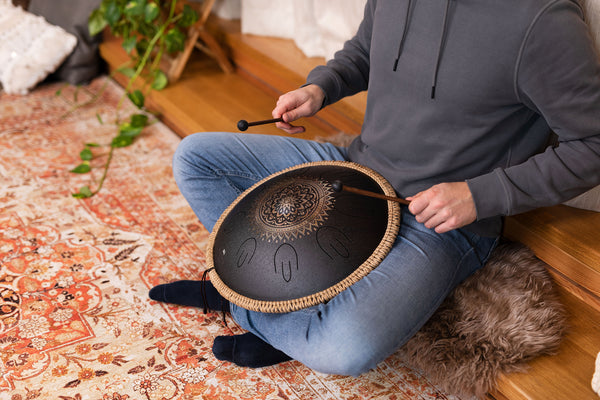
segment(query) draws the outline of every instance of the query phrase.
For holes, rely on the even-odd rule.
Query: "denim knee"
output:
[[[174,153],[172,162],[173,168],[173,173],[176,175],[183,170],[184,170],[194,163],[191,161],[199,155],[199,150],[206,148],[202,143],[205,134],[193,134],[182,139]]]
[[[308,347],[310,353],[299,357],[299,361],[311,368],[317,371],[330,374],[358,377],[376,367],[379,362],[386,357],[381,355],[383,353],[387,354],[390,349],[383,349],[379,348],[381,343],[374,343],[371,338],[358,332],[331,332],[316,340],[309,340]]]
[[[218,160],[219,144],[223,139],[221,134],[214,132],[201,132],[185,137],[179,144],[173,156],[172,167],[174,178],[182,190],[182,185],[188,178],[209,177],[214,175],[214,160]]]

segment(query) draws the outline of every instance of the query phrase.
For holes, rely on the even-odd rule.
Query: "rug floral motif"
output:
[[[75,88],[55,84],[41,86],[25,97],[0,94],[0,400],[172,400],[349,399],[455,399],[433,386],[425,377],[407,367],[399,356],[392,356],[368,374],[354,378],[320,374],[294,361],[263,369],[247,369],[214,359],[210,348],[216,336],[243,332],[229,317],[225,326],[221,313],[203,314],[201,309],[166,305],[151,301],[146,294],[151,286],[179,279],[200,279],[205,266],[205,248],[208,235],[180,194],[172,177],[171,158],[180,138],[159,122],[148,127],[131,148],[117,150],[104,189],[92,199],[76,200],[70,194],[90,183],[90,177],[67,172],[79,163],[78,154],[85,142],[108,143],[114,134],[114,125],[110,124],[123,89],[104,76],[76,93],[81,103],[108,84],[98,101],[71,112]],[[123,113],[134,112],[128,105]]]

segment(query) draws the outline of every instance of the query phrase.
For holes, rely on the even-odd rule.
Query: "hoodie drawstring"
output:
[[[434,99],[436,90],[439,69],[447,34],[447,28],[449,16],[450,0],[446,0],[446,5],[444,13],[442,28],[442,32],[436,58],[434,71],[432,79],[431,94],[431,98]],[[400,41],[397,55],[394,62],[393,71],[396,71],[402,53],[410,22],[412,2],[414,0],[408,0],[407,8],[406,10],[404,27]]]
[[[408,0],[407,8],[406,10],[404,26],[399,46],[397,56],[394,63],[393,71],[396,71],[399,60],[403,50],[405,40],[408,30],[410,19],[412,0]]]
[[[440,63],[446,38],[447,32],[448,19],[450,4],[450,0],[446,0],[446,6],[444,14],[444,18],[442,28],[442,33],[438,50],[436,58],[436,62],[433,76],[432,80],[431,95],[432,100],[435,98],[435,94]]]

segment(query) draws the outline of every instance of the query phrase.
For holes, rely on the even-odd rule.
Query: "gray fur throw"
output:
[[[521,244],[509,242],[500,245],[492,254],[487,264],[455,289],[424,327],[399,350],[399,355],[408,365],[421,371],[433,382],[450,393],[466,398],[482,398],[495,384],[499,375],[524,370],[528,361],[538,356],[556,352],[566,329],[566,314],[555,291],[545,263],[535,257],[531,250]]]

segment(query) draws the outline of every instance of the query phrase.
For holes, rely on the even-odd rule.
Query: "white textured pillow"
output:
[[[76,37],[59,27],[49,24],[44,18],[36,16],[12,5],[9,1],[0,0],[0,82],[5,92],[12,94],[25,94],[49,74],[56,70],[65,59],[73,50],[77,43]]]

